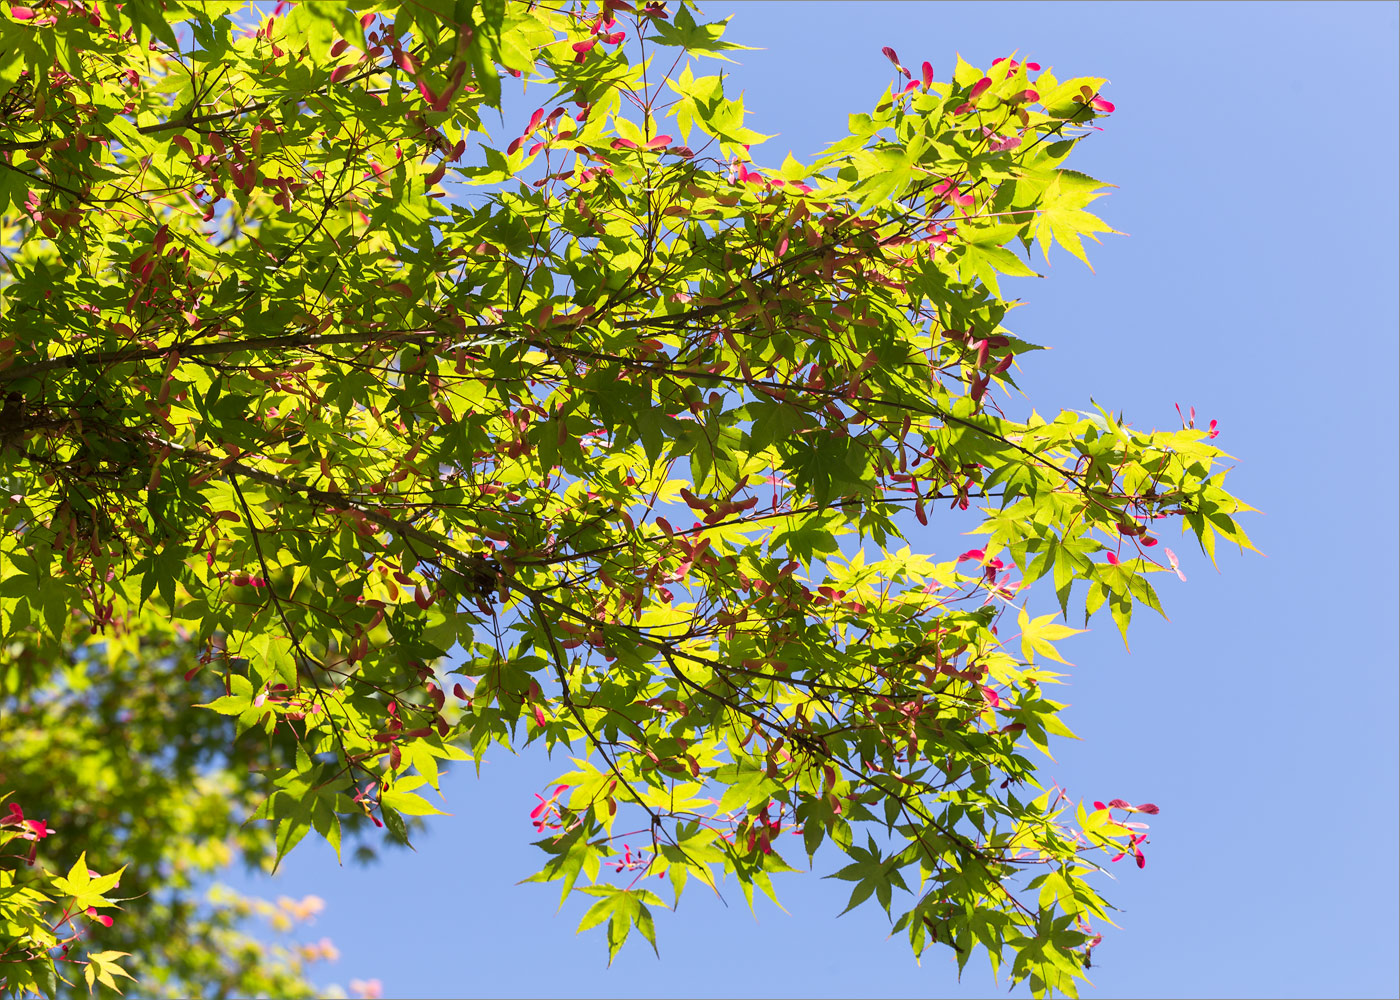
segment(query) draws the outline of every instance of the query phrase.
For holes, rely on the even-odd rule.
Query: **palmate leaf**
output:
[[[664,902],[646,889],[625,889],[610,885],[594,885],[582,889],[587,894],[601,897],[585,914],[576,931],[581,932],[608,921],[607,935],[610,965],[627,939],[634,925],[660,957],[655,937],[654,922],[647,905],[665,907]]]
[[[1033,662],[1037,653],[1061,663],[1068,663],[1059,653],[1053,644],[1054,640],[1065,638],[1083,631],[1054,623],[1055,618],[1053,614],[1032,619],[1023,607],[1018,613],[1018,622],[1021,632],[1021,647],[1023,657],[1029,662]]]
[[[115,978],[118,976],[135,981],[135,978],[118,964],[118,959],[130,957],[130,953],[110,950],[101,952],[88,952],[84,974],[89,990],[93,987],[95,981],[121,994]]]
[[[1099,218],[1084,210],[1087,205],[1102,195],[1102,190],[1106,185],[1084,174],[1070,170],[1056,170],[1045,185],[1032,227],[1032,232],[1048,262],[1051,245],[1057,243],[1092,268],[1080,238],[1085,237],[1097,240],[1095,233],[1117,233]]]
[[[851,910],[874,894],[882,907],[889,914],[893,888],[909,891],[898,869],[899,859],[895,857],[883,857],[872,836],[865,849],[853,846],[846,852],[856,860],[827,877],[840,879],[857,883],[842,914]]]
[[[723,52],[741,50],[753,51],[752,47],[722,40],[730,19],[703,25],[696,22],[688,9],[683,4],[676,7],[672,23],[658,19],[651,22],[652,40],[661,45],[679,48],[689,54],[732,62]]]
[[[592,880],[597,878],[604,849],[596,842],[590,841],[583,827],[577,827],[566,834],[536,842],[536,847],[553,856],[544,869],[521,881],[561,881],[560,907],[572,892],[580,875],[585,874]]]

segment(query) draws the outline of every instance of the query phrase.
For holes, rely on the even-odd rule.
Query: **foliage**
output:
[[[2,834],[28,853],[10,856],[0,867],[0,878],[30,905],[0,910],[13,925],[0,939],[0,976],[14,993],[36,985],[30,977],[47,976],[60,993],[87,993],[83,963],[93,954],[130,955],[119,964],[139,976],[142,996],[253,996],[308,997],[323,995],[307,978],[306,963],[335,956],[330,942],[269,946],[246,927],[249,917],[262,916],[276,932],[286,932],[320,912],[319,900],[265,904],[214,886],[205,897],[199,885],[232,862],[270,866],[276,854],[270,830],[241,824],[259,805],[262,780],[255,769],[269,746],[234,739],[234,723],[193,706],[193,702],[218,695],[214,677],[182,678],[199,664],[192,645],[150,628],[79,647],[57,664],[16,642],[7,645],[0,703],[0,784],[11,796],[7,813],[48,816],[5,823]],[[85,867],[60,879],[45,877],[48,868],[66,872],[86,845],[86,863],[107,872],[121,864],[120,881],[104,892],[110,903],[78,900],[71,891]],[[26,960],[61,941],[57,965]],[[359,843],[359,852],[374,853],[369,843]]]
[[[958,61],[949,84],[895,65],[896,83],[815,162],[757,166],[760,136],[712,66],[738,47],[685,6],[444,0],[281,5],[252,30],[235,23],[236,3],[39,1],[0,22],[5,270],[0,288],[0,639],[19,639],[53,661],[81,639],[109,647],[175,626],[200,651],[195,669],[141,695],[206,706],[205,730],[257,750],[265,794],[252,815],[269,822],[279,858],[313,830],[339,849],[348,820],[365,818],[404,841],[448,762],[478,759],[490,743],[567,749],[575,765],[536,811],[545,880],[597,898],[582,926],[605,925],[610,955],[636,930],[655,948],[653,875],[678,896],[692,879],[772,894],[779,832],[798,831],[809,858],[826,843],[847,855],[852,906],[874,897],[919,954],[936,941],[966,961],[977,947],[1037,992],[1074,992],[1107,906],[1090,881],[1099,851],[1144,858],[1128,802],[1074,809],[1038,779],[1033,753],[1070,734],[1049,691],[1067,627],[1026,607],[1027,587],[1046,578],[1066,619],[1072,599],[1126,629],[1137,604],[1156,610],[1157,522],[1177,518],[1211,555],[1218,537],[1246,546],[1210,430],[1138,431],[1106,409],[1013,419],[998,405],[1035,346],[1006,327],[1002,276],[1034,275],[1033,245],[1087,259],[1082,238],[1111,231],[1087,209],[1104,185],[1064,165],[1092,122],[1113,110],[1096,78],[1066,78],[1013,58],[984,71]],[[983,541],[954,560],[920,554],[904,540],[942,504]],[[542,99],[532,114],[501,92],[507,74]],[[499,149],[482,121],[498,111],[512,139]]]

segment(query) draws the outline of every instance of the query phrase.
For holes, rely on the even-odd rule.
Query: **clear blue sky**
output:
[[[1108,622],[1064,645],[1074,669],[1069,722],[1083,736],[1044,768],[1076,797],[1158,802],[1147,869],[1122,868],[1107,894],[1124,911],[1094,956],[1092,997],[1395,996],[1397,992],[1397,271],[1397,4],[1155,4],[729,3],[706,4],[710,16],[736,12],[730,37],[758,47],[734,70],[757,131],[781,134],[754,154],[761,165],[808,157],[842,133],[846,114],[869,110],[892,75],[880,47],[892,44],[909,67],[927,60],[948,80],[955,52],[981,67],[1014,50],[1065,75],[1104,75],[1117,112],[1075,155],[1076,167],[1118,185],[1099,213],[1125,234],[1093,250],[1097,274],[1061,254],[1045,279],[1021,279],[1015,291],[1028,301],[1007,323],[1026,339],[1055,347],[1025,360],[1024,388],[1040,412],[1088,408],[1090,395],[1141,428],[1175,423],[1174,402],[1220,422],[1220,445],[1239,459],[1230,484],[1264,513],[1245,522],[1266,558],[1223,553],[1218,575],[1196,550],[1177,544],[1190,582],[1159,584],[1171,623],[1138,616],[1130,656]],[[370,868],[337,868],[327,846],[305,841],[274,880],[230,876],[232,884],[261,895],[319,893],[328,904],[312,935],[328,934],[343,952],[321,981],[380,978],[387,996],[991,995],[995,984],[975,965],[960,986],[950,952],[930,951],[919,968],[876,908],[835,919],[850,887],[805,873],[777,880],[788,914],[760,903],[756,922],[735,890],[727,907],[695,890],[657,921],[662,959],[631,943],[610,971],[598,936],[573,934],[582,906],[555,913],[556,888],[513,884],[540,865],[527,815],[536,789],[568,764],[492,753],[480,781],[462,772],[446,786],[452,818],[440,817],[416,846]],[[966,541],[935,520],[916,543],[943,554]]]

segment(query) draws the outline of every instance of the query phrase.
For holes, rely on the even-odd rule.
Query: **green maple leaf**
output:
[[[1087,175],[1072,170],[1056,170],[1044,190],[1031,227],[1034,238],[1038,241],[1048,264],[1051,245],[1056,242],[1093,269],[1079,238],[1086,236],[1098,242],[1094,233],[1118,233],[1096,216],[1084,210],[1085,206],[1102,195],[1101,189],[1108,186]]]

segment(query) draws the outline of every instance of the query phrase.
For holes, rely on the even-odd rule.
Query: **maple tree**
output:
[[[574,761],[532,813],[545,863],[534,877],[595,898],[581,926],[602,926],[612,956],[635,929],[655,948],[658,891],[735,879],[749,901],[791,867],[778,842],[844,853],[852,907],[874,897],[917,953],[946,944],[963,965],[977,948],[1037,992],[1074,992],[1108,908],[1091,879],[1105,861],[1143,856],[1145,804],[1070,804],[1038,775],[1036,755],[1068,731],[1050,694],[1072,600],[1127,630],[1135,605],[1161,610],[1149,576],[1180,569],[1157,535],[1174,520],[1212,556],[1219,537],[1246,547],[1210,428],[1140,432],[1106,409],[1013,419],[1001,407],[1035,345],[1007,327],[1002,276],[1030,276],[1056,245],[1087,262],[1083,239],[1112,231],[1087,209],[1104,185],[1063,164],[1111,106],[1097,77],[1064,79],[1011,57],[982,70],[957,59],[950,83],[892,62],[895,83],[814,162],[761,166],[763,141],[713,65],[740,47],[688,5],[427,0],[281,4],[253,19],[241,2],[37,0],[0,18],[0,643],[9,643],[3,697],[39,709],[36,693],[97,683],[173,706],[227,772],[258,768],[228,804],[279,860],[311,831],[334,844],[371,825],[405,841],[450,764],[478,760],[491,743],[567,749]],[[59,923],[102,941],[121,872],[102,812],[57,854],[35,809],[61,829],[65,803],[20,801],[3,834],[37,862],[0,866],[0,914],[15,941],[0,957],[8,988],[51,993],[70,970],[114,986],[121,949],[57,952]],[[936,519],[985,537],[955,559],[922,555],[906,538]],[[120,916],[139,932],[150,900],[135,897]],[[1056,600],[1033,615],[1029,589],[1043,579]],[[101,850],[114,870],[88,876],[85,858]],[[487,134],[487,111],[508,123],[504,145]]]

